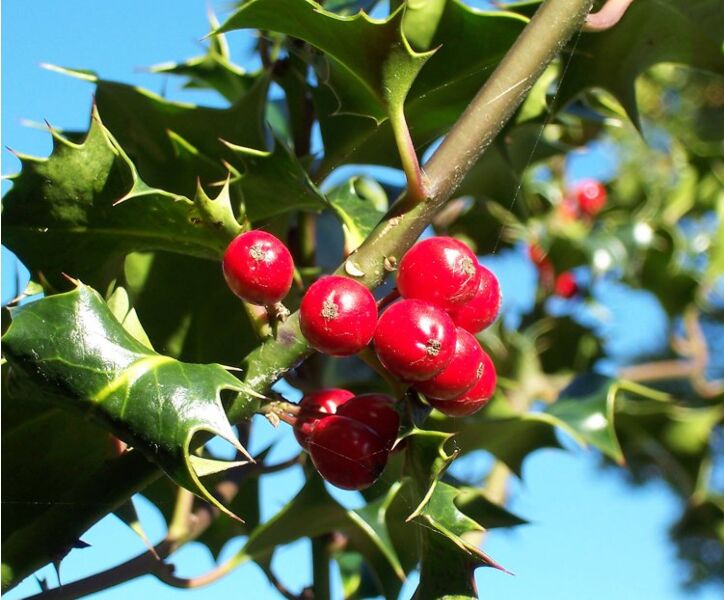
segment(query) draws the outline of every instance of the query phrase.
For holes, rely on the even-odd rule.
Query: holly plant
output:
[[[670,532],[693,583],[722,580],[724,499],[711,483],[721,445],[724,388],[724,229],[722,138],[724,5],[721,0],[533,0],[472,6],[461,0],[245,0],[220,21],[212,18],[204,55],[152,69],[225,98],[225,109],[177,103],[88,71],[50,67],[94,85],[93,108],[85,131],[50,130],[54,149],[47,159],[17,154],[22,165],[3,201],[3,242],[31,272],[30,284],[3,310],[2,419],[2,586],[7,590],[50,562],[59,568],[68,552],[91,553],[82,534],[111,512],[142,536],[138,555],[111,569],[38,593],[37,598],[76,598],[149,574],[179,589],[207,585],[254,561],[285,598],[330,598],[330,561],[338,563],[345,598],[397,597],[410,573],[420,573],[415,599],[474,598],[476,568],[507,569],[484,551],[485,528],[520,526],[526,520],[507,509],[510,487],[528,455],[566,440],[600,454],[602,468],[618,469],[632,483],[663,479],[680,499],[681,516]],[[315,579],[309,589],[289,590],[271,562],[279,547],[310,538]],[[242,536],[242,547],[209,573],[186,580],[166,560],[190,541],[202,543],[216,558],[227,541]],[[304,473],[304,485],[273,517],[261,519],[260,480],[286,470]],[[281,463],[247,450],[253,432],[276,427],[297,438],[298,453]],[[156,505],[168,524],[165,538],[152,547],[133,506],[138,493]],[[229,47],[240,30],[252,30],[261,68],[248,72],[232,61]],[[584,153],[608,163],[602,146],[615,156],[613,173],[582,176],[572,167]],[[452,463],[477,452],[493,457],[467,478]],[[361,492],[358,508],[347,507],[332,487]],[[211,439],[231,445],[233,458],[222,458]],[[647,318],[634,327],[630,317],[642,301]],[[626,346],[637,327],[649,330]]]

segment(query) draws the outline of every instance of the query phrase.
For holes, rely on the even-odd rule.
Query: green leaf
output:
[[[393,486],[386,496],[360,510],[345,510],[327,492],[321,479],[315,476],[310,478],[300,492],[270,520],[256,528],[250,535],[247,542],[232,562],[242,562],[249,559],[266,561],[277,547],[304,537],[315,537],[338,530],[348,537],[350,549],[361,553],[374,571],[380,591],[389,599],[395,598],[405,576],[390,541],[385,518],[387,508],[399,491],[399,485]]]
[[[224,35],[219,34],[210,38],[207,50],[205,54],[180,63],[165,63],[151,67],[151,72],[181,76],[189,78],[184,87],[191,89],[214,89],[231,102],[236,102],[254,86],[258,78],[256,74],[249,74],[242,68],[231,61],[229,48]],[[210,12],[209,17],[210,23],[213,28],[220,26],[214,14]]]
[[[217,435],[245,453],[232,431],[222,406],[221,392],[243,392],[243,384],[220,366],[183,363],[151,351],[126,332],[97,293],[79,283],[74,291],[42,299],[14,311],[12,324],[3,338],[4,350],[9,363],[43,388],[61,406],[91,415],[136,449],[161,466],[170,477],[231,516],[235,516],[210,494],[198,478],[209,469],[208,461],[198,466],[198,457],[191,457],[191,449],[201,440],[193,438]]]
[[[355,177],[329,192],[328,199],[333,211],[342,223],[345,239],[345,251],[348,255],[359,246],[367,237],[380,220],[384,213],[378,210],[371,200],[363,195],[370,185],[361,178]]]
[[[581,92],[589,88],[602,88],[615,95],[634,123],[638,123],[635,83],[636,77],[657,63],[666,62],[679,63],[720,74],[724,73],[724,61],[721,50],[721,33],[724,29],[724,14],[720,0],[638,0],[630,5],[620,22],[607,31],[599,33],[584,33],[574,46],[573,57],[562,80],[556,101],[559,106],[563,106]]]
[[[427,47],[436,49],[415,80],[406,97],[405,115],[416,148],[420,153],[447,131],[462,112],[520,33],[527,21],[524,17],[503,11],[478,11],[457,0],[447,0],[438,19],[436,11],[425,13],[427,20],[420,19],[418,23],[425,31],[411,25],[409,31],[419,42],[429,38],[429,31],[435,31]],[[389,121],[379,124],[367,119],[338,113],[336,97],[325,85],[314,89],[314,97],[325,146],[325,156],[320,168],[322,173],[331,172],[335,166],[345,163],[377,164],[398,167],[400,163]],[[409,27],[405,21],[405,33]]]
[[[3,204],[3,223],[4,243],[20,257],[36,279],[49,281],[51,285],[62,286],[62,273],[86,280],[101,288],[117,276],[123,256],[130,251],[163,249],[205,258],[220,259],[230,238],[189,199],[146,185],[127,156],[94,112],[89,131],[82,144],[74,144],[53,131],[54,151],[48,159],[22,157],[23,171],[13,178],[13,187],[5,196]]]
[[[431,54],[414,52],[401,31],[402,11],[398,10],[384,20],[373,20],[363,12],[353,17],[341,17],[324,9],[312,0],[253,0],[242,5],[214,34],[237,29],[252,28],[280,32],[303,40],[322,51],[328,59],[328,80],[338,99],[340,112],[368,116],[379,122],[388,117],[390,106],[401,106],[410,87],[420,69]]]
[[[274,150],[270,152],[235,145],[229,142],[225,144],[232,153],[230,160],[235,175],[234,182],[241,190],[247,217],[253,222],[273,217],[294,210],[320,210],[327,206],[325,198],[311,180],[299,161],[280,140],[276,140]]]
[[[418,554],[421,558],[420,581],[415,598],[436,598],[457,594],[466,597],[475,597],[474,569],[480,566],[490,566],[505,570],[493,560],[461,536],[484,531],[482,526],[459,510],[455,502],[459,492],[458,488],[438,480],[456,455],[447,453],[444,448],[451,436],[440,432],[419,430],[413,430],[406,438],[406,471],[408,486],[407,492],[415,508],[405,521],[417,526]]]
[[[541,416],[537,413],[518,414],[506,407],[499,402],[489,404],[479,417],[462,421],[447,419],[434,423],[434,428],[455,432],[455,442],[462,454],[481,449],[488,451],[508,466],[516,475],[521,476],[523,460],[531,453],[540,448],[559,448],[552,417]]]
[[[137,166],[140,175],[149,185],[192,197],[197,189],[197,179],[205,186],[222,180],[227,173],[220,160],[229,155],[228,150],[220,140],[261,150],[265,149],[264,121],[265,107],[269,81],[267,77],[259,77],[252,88],[227,110],[170,102],[145,90],[122,84],[101,80],[97,81],[95,98],[98,111],[105,125]],[[179,138],[187,142],[180,145]],[[184,168],[180,169],[179,158]]]
[[[2,529],[3,565],[2,589],[10,587],[45,564],[61,560],[85,531],[103,516],[123,503],[132,493],[158,476],[159,471],[138,452],[130,451],[118,457],[109,433],[79,413],[66,411],[48,401],[48,396],[6,363],[3,367],[2,412],[3,493],[2,514],[4,525]]]

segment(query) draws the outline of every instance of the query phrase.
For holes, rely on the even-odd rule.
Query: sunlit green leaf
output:
[[[220,366],[182,363],[170,357],[157,354],[129,335],[113,316],[98,294],[81,283],[74,291],[42,299],[18,309],[8,330],[3,337],[4,351],[10,365],[24,374],[49,394],[61,406],[92,415],[129,444],[158,464],[174,479],[229,514],[227,509],[212,496],[201,482],[190,453],[193,437],[218,435],[244,452],[234,436],[222,406],[221,393],[242,392],[242,384]],[[204,462],[202,472],[208,471],[208,463]]]

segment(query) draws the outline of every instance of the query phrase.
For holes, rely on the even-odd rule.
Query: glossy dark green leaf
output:
[[[208,492],[199,477],[218,468],[226,468],[237,463],[213,463],[191,454],[194,437],[218,435],[245,453],[234,436],[222,406],[221,394],[243,391],[243,385],[219,365],[189,364],[155,353],[127,333],[96,292],[81,283],[72,292],[44,298],[16,310],[11,326],[3,337],[4,351],[9,363],[50,394],[60,406],[92,415],[122,439],[162,467],[169,476],[229,514],[228,510]]]
[[[724,58],[721,51],[721,33],[724,29],[724,14],[720,0],[638,0],[630,5],[621,21],[607,31],[599,33],[584,33],[575,43],[573,58],[567,68],[558,93],[557,102],[562,106],[586,88],[603,88],[614,95],[634,121],[638,123],[638,111],[634,86],[636,77],[655,64],[663,62],[679,63],[720,74],[724,73]]]
[[[128,452],[118,457],[118,448],[108,431],[78,413],[66,411],[50,401],[50,397],[18,372],[10,373],[9,364],[3,365],[2,414],[3,492],[2,515],[3,520],[2,537],[3,554],[2,586],[5,590],[48,562],[61,560],[85,530],[106,514],[122,504],[132,493],[158,476],[159,471],[137,451]]]
[[[231,154],[229,161],[235,174],[233,185],[238,186],[242,194],[246,215],[252,222],[277,216],[293,210],[307,210],[318,211],[327,206],[325,198],[311,180],[299,161],[280,140],[276,140],[274,150],[270,152],[257,150],[228,143],[226,145]]]
[[[467,534],[482,532],[485,528],[458,509],[455,503],[459,490],[455,487],[438,480],[455,457],[444,449],[451,436],[436,431],[413,430],[406,438],[406,461],[405,472],[408,477],[408,496],[416,508],[405,518],[408,525],[415,525],[420,561],[420,579],[415,598],[435,598],[458,595],[465,597],[475,597],[474,569],[480,566],[490,566],[503,569],[482,551],[462,537]]]
[[[36,278],[60,285],[62,273],[84,279],[102,288],[117,275],[122,257],[130,251],[161,249],[207,258],[220,258],[230,237],[217,227],[200,204],[178,195],[149,187],[140,178],[134,166],[101,121],[98,114],[94,113],[89,131],[82,144],[75,144],[54,133],[54,151],[49,159],[23,158],[23,171],[13,178],[13,187],[5,196],[3,204],[3,242],[19,256]]]
[[[328,61],[328,81],[339,102],[339,112],[362,115],[381,121],[388,117],[390,107],[401,105],[419,70],[428,58],[428,54],[419,54],[412,50],[401,31],[402,11],[397,11],[386,20],[375,20],[362,13],[352,17],[341,17],[326,10],[312,0],[253,0],[242,5],[216,32],[227,32],[234,29],[255,28],[288,34],[305,41],[323,51]]]
[[[407,96],[405,104],[405,115],[416,148],[421,152],[445,132],[462,112],[521,31],[527,20],[521,16],[503,11],[478,11],[457,0],[446,0],[442,14],[427,13],[420,26],[427,32],[417,31],[418,40],[430,39],[425,49],[437,49],[418,75]],[[389,122],[377,124],[371,120],[337,113],[334,94],[323,86],[314,92],[325,146],[325,156],[321,169],[324,174],[335,166],[346,162],[377,164],[399,167],[399,161]]]

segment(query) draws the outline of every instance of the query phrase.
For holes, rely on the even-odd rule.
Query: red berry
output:
[[[467,392],[459,396],[446,401],[437,400],[433,398],[428,398],[430,405],[437,409],[445,415],[453,417],[462,417],[470,415],[476,412],[481,408],[486,405],[495,392],[497,380],[497,376],[494,364],[487,353],[483,352],[483,371],[481,376],[477,383]]]
[[[584,180],[575,185],[575,192],[578,204],[581,212],[591,217],[595,216],[602,210],[606,203],[607,197],[607,193],[605,187],[599,182],[595,180]]]
[[[321,390],[305,395],[300,403],[300,408],[294,428],[294,433],[297,440],[304,449],[308,449],[308,438],[319,420],[336,413],[339,407],[355,395],[344,389],[331,388]]]
[[[418,383],[415,387],[427,397],[439,400],[448,400],[459,396],[471,389],[477,382],[482,374],[484,362],[484,352],[473,335],[461,327],[458,327],[456,345],[452,361],[444,370],[430,380]]]
[[[570,270],[562,273],[556,278],[554,288],[554,293],[564,298],[571,298],[577,294],[579,290],[575,275]]]
[[[272,305],[282,300],[288,293],[292,284],[294,267],[292,256],[284,244],[271,234],[258,230],[242,233],[232,241],[227,248],[223,260],[223,273],[230,288],[238,297],[250,303],[261,305]]]
[[[494,274],[484,266],[478,265],[481,276],[479,286],[473,298],[464,305],[448,312],[455,324],[474,334],[479,332],[491,325],[498,316],[501,300],[501,294],[498,280]]]
[[[421,381],[432,378],[450,364],[455,349],[456,329],[451,317],[441,309],[429,303],[418,300],[402,300],[393,304],[383,312],[378,322],[374,337],[375,350],[382,364],[391,372],[404,380]]]
[[[359,395],[345,402],[337,411],[338,415],[347,417],[363,423],[369,427],[382,438],[386,448],[391,448],[396,440],[400,422],[400,418],[394,407],[394,399],[384,394],[369,393]]]
[[[322,477],[334,485],[343,489],[358,490],[366,488],[373,484],[384,469],[388,455],[388,451],[382,438],[362,422],[339,415],[333,415],[319,421],[309,438],[309,451],[313,464]]]
[[[376,303],[370,291],[360,283],[346,277],[338,276],[325,276],[313,283],[303,297],[300,307],[300,326],[303,334],[312,347],[321,352],[335,356],[346,356],[355,354],[364,348],[370,341],[374,333],[378,315]]]
[[[401,259],[397,275],[397,287],[402,297],[424,300],[446,309],[451,309],[463,304],[472,298],[478,286],[480,275],[477,268],[478,264],[476,257],[466,245],[459,241],[449,237],[433,237],[416,243]]]

